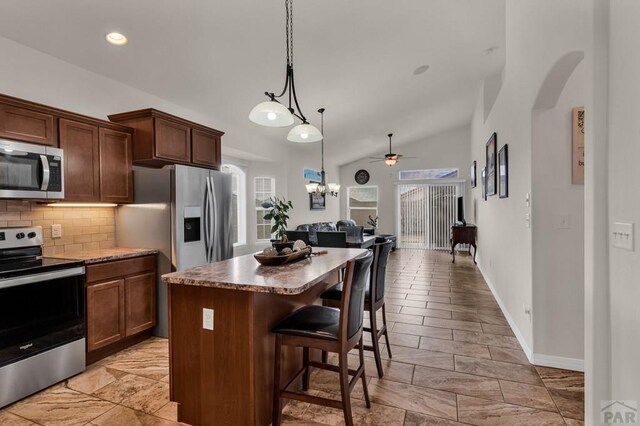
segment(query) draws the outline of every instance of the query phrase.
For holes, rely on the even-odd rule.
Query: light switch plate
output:
[[[214,330],[214,311],[213,309],[203,308],[203,329],[210,330]]]
[[[631,251],[634,251],[634,227],[632,223],[617,223],[617,222],[613,224],[612,235],[612,245],[618,248]]]
[[[530,228],[531,226],[531,222],[530,215],[531,214],[527,213],[525,215],[525,224],[526,228]]]
[[[51,232],[52,234],[52,238],[56,239],[57,238],[61,238],[62,236],[62,225],[60,224],[52,224]]]

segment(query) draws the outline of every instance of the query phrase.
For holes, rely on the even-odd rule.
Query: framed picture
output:
[[[309,194],[310,202],[310,210],[325,210],[326,206],[326,196],[327,195],[314,192],[315,193]]]
[[[506,143],[500,150],[498,154],[498,162],[499,184],[499,198],[508,198],[508,146]]]
[[[477,186],[477,182],[476,169],[477,165],[476,161],[473,161],[470,172],[470,178],[471,188],[475,188]]]
[[[486,195],[491,196],[496,194],[497,186],[496,159],[497,161],[497,133],[493,133],[486,145]]]
[[[481,172],[481,176],[482,194],[482,199],[485,200],[487,199],[486,188],[486,168],[482,168]]]

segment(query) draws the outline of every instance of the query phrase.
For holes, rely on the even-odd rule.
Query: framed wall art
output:
[[[310,210],[325,210],[326,206],[326,196],[327,195],[314,192],[310,194],[309,193],[310,203]]]
[[[497,133],[493,133],[486,145],[486,195],[491,196],[496,194],[497,186],[497,175],[496,171],[497,155]]]
[[[471,188],[475,188],[477,185],[477,175],[476,171],[477,165],[476,161],[473,161],[470,172],[470,178]]]
[[[508,146],[506,143],[500,150],[498,154],[498,169],[499,191],[499,198],[508,198]]]

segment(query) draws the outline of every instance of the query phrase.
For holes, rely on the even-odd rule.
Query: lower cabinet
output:
[[[116,261],[87,266],[86,298],[87,302],[87,342],[88,364],[138,342],[136,338],[142,336],[156,324],[156,256],[146,256],[138,258]]]

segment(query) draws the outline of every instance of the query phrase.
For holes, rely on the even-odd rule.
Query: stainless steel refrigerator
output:
[[[168,303],[167,288],[160,278],[162,274],[227,259],[233,256],[231,233],[232,185],[231,175],[211,170],[187,166],[176,165],[158,169],[134,167],[134,204],[119,206],[116,212],[116,245],[123,247],[153,248],[159,250],[157,294],[158,306],[158,316],[154,334],[168,337]]]

